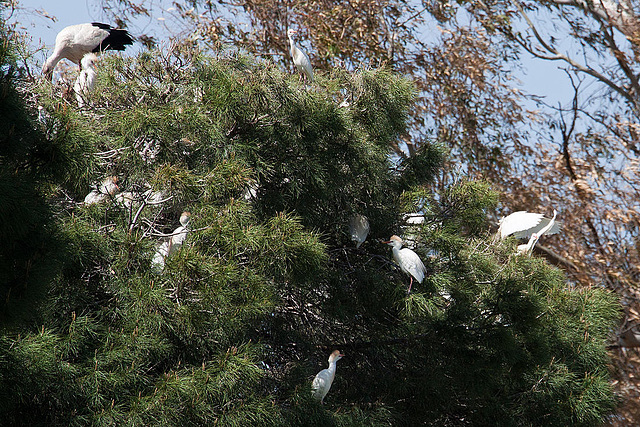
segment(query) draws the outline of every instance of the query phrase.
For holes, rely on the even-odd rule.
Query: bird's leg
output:
[[[407,293],[408,295],[411,291],[413,277],[411,275],[410,278],[410,284],[408,290],[407,289]]]

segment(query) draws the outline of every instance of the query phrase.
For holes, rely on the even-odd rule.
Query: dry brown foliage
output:
[[[640,260],[638,230],[640,223],[640,91],[638,62],[640,17],[638,5],[626,0],[616,1],[554,0],[530,2],[492,0],[471,2],[354,0],[345,2],[316,1],[234,0],[213,2],[193,0],[194,10],[177,3],[179,27],[192,29],[212,48],[233,45],[292,68],[288,52],[286,32],[289,27],[299,28],[303,47],[309,52],[314,68],[328,72],[335,67],[352,68],[385,65],[414,79],[420,96],[413,112],[413,129],[395,148],[399,156],[411,155],[425,143],[443,143],[451,149],[448,171],[441,176],[444,183],[458,173],[490,181],[501,194],[502,207],[495,217],[522,209],[550,214],[555,207],[563,224],[562,233],[542,241],[538,251],[566,271],[571,284],[582,286],[603,286],[618,294],[625,313],[621,331],[640,322],[638,286]],[[520,55],[527,54],[564,64],[575,94],[563,107],[540,104],[540,112],[528,111],[511,73]],[[612,425],[640,424],[640,386],[635,372],[640,365],[637,349],[612,347],[613,370],[616,386],[624,402]],[[113,10],[126,9],[130,15],[148,12],[143,7],[125,0],[109,0],[104,3]],[[556,43],[568,37],[573,41],[577,55],[571,56]],[[616,330],[610,344],[618,346]]]

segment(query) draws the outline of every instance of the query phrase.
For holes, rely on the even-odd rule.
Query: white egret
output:
[[[160,245],[157,248],[152,259],[151,264],[153,272],[159,274],[163,271],[165,264],[165,260],[169,253],[169,241],[165,241]]]
[[[127,191],[119,193],[115,196],[115,202],[123,207],[127,209],[132,209],[135,203],[139,200],[138,193]]]
[[[334,350],[329,357],[328,361],[329,363],[329,367],[320,371],[315,377],[312,383],[312,396],[322,404],[325,397],[330,389],[335,377],[337,361],[344,357],[338,350]]]
[[[77,78],[73,87],[78,104],[79,107],[83,107],[95,85],[96,72],[95,65],[98,57],[93,53],[88,53],[81,59],[81,70]]]
[[[412,282],[414,278],[420,283],[423,281],[426,273],[426,269],[420,257],[412,250],[408,248],[402,248],[403,242],[401,238],[396,235],[392,235],[388,241],[382,242],[391,246],[394,259],[400,267],[402,271],[410,275],[411,281],[407,292],[411,292]]]
[[[191,215],[187,210],[181,214],[180,221],[181,226],[177,227],[172,233],[168,241],[162,243],[156,250],[152,259],[152,268],[155,273],[161,273],[164,269],[166,258],[177,252],[184,242],[189,232],[189,224]]]
[[[420,213],[405,213],[407,214],[403,214],[403,218],[402,218],[405,223],[409,225],[420,225],[424,223],[425,219],[424,214]]]
[[[171,237],[169,241],[169,251],[168,256],[174,253],[181,247],[185,240],[189,231],[190,212],[186,211],[181,214],[180,221],[181,226],[176,228],[173,232]]]
[[[355,214],[351,219],[349,225],[349,230],[351,235],[351,239],[356,243],[356,248],[359,248],[361,244],[365,241],[367,236],[370,231],[370,225],[368,219],[364,216],[360,214]]]
[[[165,196],[164,192],[160,191],[156,191],[149,189],[141,193],[128,191],[117,194],[115,198],[116,203],[127,209],[132,209],[138,206],[144,201],[147,205],[158,205],[170,199]]]
[[[499,227],[496,238],[503,239],[511,235],[517,238],[529,238],[533,233],[538,233],[549,224],[551,220],[547,218],[542,214],[523,211],[518,211],[507,216],[501,219],[499,223]],[[546,231],[546,234],[554,234],[559,232],[560,224],[556,223]]]
[[[294,29],[289,29],[287,33],[290,45],[290,53],[294,63],[299,72],[303,75],[312,83],[314,82],[313,71],[310,60],[306,53],[299,48],[295,43],[293,36],[298,32]]]
[[[92,52],[97,53],[107,50],[117,50],[121,51],[125,49],[127,45],[133,45],[133,38],[125,29],[116,29],[107,24],[94,22],[74,25],[66,27],[60,31],[56,37],[55,45],[53,53],[49,56],[44,65],[42,71],[46,78],[51,80],[55,67],[60,60],[65,58],[79,65],[82,70],[81,60],[87,54]]]
[[[100,203],[114,197],[120,190],[117,184],[118,180],[116,176],[110,176],[105,179],[100,186],[93,190],[85,197],[84,202],[87,205],[93,204]]]
[[[517,254],[530,256],[539,238],[546,233],[548,233],[554,227],[557,214],[555,208],[553,217],[547,224],[547,225],[538,231],[533,233],[530,238],[528,244],[519,245],[517,248]]]

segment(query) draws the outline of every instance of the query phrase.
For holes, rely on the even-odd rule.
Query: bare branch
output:
[[[568,56],[561,53],[543,39],[536,27],[523,8],[517,0],[512,0],[512,2],[519,11],[522,17],[524,18],[535,37],[544,49],[554,55],[551,57],[547,57],[536,52],[524,43],[524,41],[516,38],[516,41],[528,51],[535,56],[544,59],[561,60],[569,64],[575,69],[581,72],[588,74],[604,83],[631,103],[636,110],[640,109],[636,99],[626,90],[601,73],[586,65],[580,63]]]

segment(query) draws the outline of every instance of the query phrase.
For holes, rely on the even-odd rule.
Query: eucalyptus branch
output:
[[[516,37],[516,41],[529,52],[536,57],[549,60],[560,60],[569,64],[575,69],[586,74],[590,75],[608,86],[623,97],[637,109],[639,107],[635,98],[627,91],[615,83],[610,79],[596,70],[586,65],[580,63],[568,56],[561,53],[543,39],[536,27],[523,8],[517,0],[511,0],[514,5],[518,10],[527,23],[530,29],[543,48],[554,55],[550,57],[537,53]]]
[[[626,57],[618,47],[614,37],[609,27],[608,29],[604,22],[600,22],[606,39],[613,54],[620,67],[629,81],[632,88],[630,92],[636,95],[640,94],[640,87],[638,77],[634,73],[626,59]],[[599,17],[595,18],[600,21]]]
[[[578,98],[579,86],[575,84],[570,75],[569,77],[574,90],[574,94],[572,102],[572,115],[571,124],[568,128],[562,113],[560,116],[561,121],[560,126],[562,137],[563,158],[570,178],[576,191],[578,198],[584,206],[588,203],[584,190],[577,185],[579,179],[573,167],[571,156],[569,150],[569,144],[574,131],[578,115]],[[602,247],[597,230],[590,217],[586,215],[585,221],[598,248],[598,251],[602,251]]]

